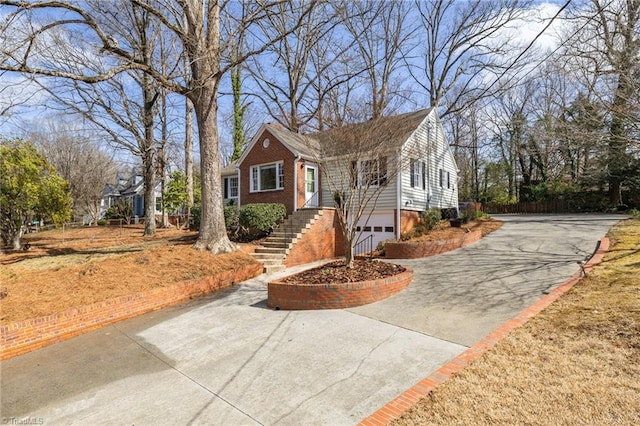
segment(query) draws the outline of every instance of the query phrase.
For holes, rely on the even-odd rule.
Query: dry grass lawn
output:
[[[0,324],[48,315],[68,309],[128,294],[171,285],[184,280],[215,275],[223,271],[239,269],[257,262],[243,251],[215,256],[207,252],[200,252],[191,248],[198,233],[171,229],[159,229],[154,237],[142,237],[142,226],[126,226],[121,227],[89,227],[67,230],[56,230],[26,235],[23,242],[31,243],[31,250],[24,252],[9,252],[0,255],[0,292],[7,295],[0,299]]]
[[[471,365],[440,386],[397,421],[395,425],[579,425],[640,425],[640,219],[622,221],[609,232],[612,245],[603,262],[595,268],[570,291],[522,327],[515,331]]]

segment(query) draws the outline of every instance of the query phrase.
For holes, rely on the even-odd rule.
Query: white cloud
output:
[[[528,11],[527,18],[523,20],[519,20],[515,25],[513,36],[521,41],[526,45],[532,42],[544,29],[551,19],[557,14],[560,9],[560,5],[552,3],[541,3],[534,8]],[[556,18],[546,30],[539,37],[535,42],[534,47],[543,51],[552,50],[556,48],[559,42],[558,38],[560,30],[564,25],[562,14]]]

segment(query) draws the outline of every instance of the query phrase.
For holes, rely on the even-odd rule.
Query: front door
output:
[[[318,169],[316,165],[305,164],[305,207],[318,207]]]

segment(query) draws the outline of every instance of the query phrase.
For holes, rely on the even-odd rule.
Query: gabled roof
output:
[[[133,194],[138,193],[142,191],[144,187],[144,183],[142,179],[136,183],[132,183],[128,186],[120,191],[123,196],[130,194]]]
[[[355,152],[360,152],[372,149],[391,149],[400,147],[426,118],[433,109],[429,108],[413,112],[385,117],[365,122],[332,129],[310,135],[322,146],[323,155],[337,155]]]
[[[433,108],[426,108],[418,111],[376,119],[361,123],[344,126],[316,133],[304,134],[295,133],[275,124],[264,124],[253,139],[237,163],[241,163],[255,144],[262,133],[267,130],[295,155],[308,159],[315,160],[329,156],[343,155],[348,153],[361,152],[382,149],[392,149],[399,148],[425,119],[432,112]],[[223,176],[227,169],[223,169]]]
[[[278,125],[270,124],[265,124],[265,128],[282,143],[293,153],[308,158],[317,158],[318,153],[320,152],[318,142],[312,135],[306,135],[293,132],[286,129]]]

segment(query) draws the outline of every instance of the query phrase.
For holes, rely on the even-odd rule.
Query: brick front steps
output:
[[[384,299],[404,289],[413,280],[413,270],[407,267],[406,271],[394,276],[382,279],[359,282],[343,283],[311,284],[289,284],[277,280],[268,283],[268,306],[275,309],[292,310],[340,309],[364,305]]]
[[[439,241],[409,242],[387,242],[385,245],[385,257],[388,259],[412,259],[432,256],[464,247],[478,241],[482,238],[482,234],[480,230],[476,230],[465,234],[459,238],[448,240]]]
[[[5,360],[88,332],[110,324],[213,292],[262,274],[263,265],[257,264],[241,270],[224,272],[214,277],[208,277],[181,282],[169,287],[156,289],[123,296],[68,310],[52,315],[0,325],[0,341],[2,350],[0,360]]]

